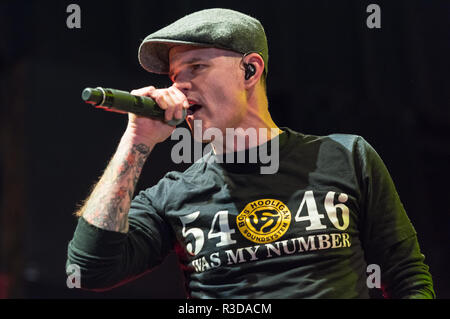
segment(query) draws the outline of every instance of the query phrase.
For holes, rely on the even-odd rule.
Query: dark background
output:
[[[450,136],[449,29],[450,2],[446,1],[196,1],[179,0],[164,1],[1,1],[0,6],[1,155],[0,270],[0,297],[49,298],[184,298],[183,285],[174,254],[162,265],[139,280],[103,294],[66,288],[65,268],[66,248],[76,224],[73,214],[103,170],[114,151],[127,123],[126,116],[95,109],[81,102],[81,90],[88,86],[100,86],[128,90],[150,85],[169,86],[167,77],[147,73],[138,65],[137,48],[145,36],[189,13],[205,8],[224,7],[238,10],[258,18],[265,28],[269,44],[268,98],[271,112],[276,123],[307,134],[351,133],[361,135],[373,145],[387,165],[406,209],[418,233],[419,241],[434,280],[438,298],[450,298],[450,209]],[[146,165],[138,189],[153,186],[168,170],[184,170],[187,166],[173,164],[170,159],[171,140],[157,146]],[[66,8],[71,2],[81,6],[81,29],[68,29]],[[371,2],[381,6],[381,29],[368,29],[366,8]]]

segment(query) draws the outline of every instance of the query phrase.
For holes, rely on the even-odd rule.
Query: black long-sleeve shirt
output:
[[[212,152],[183,172],[170,172],[153,187],[139,193],[132,202],[129,214],[129,231],[125,234],[99,229],[80,218],[73,240],[69,243],[67,263],[81,266],[81,286],[92,290],[111,287],[133,278],[159,264],[172,248],[176,250],[186,278],[187,294],[193,298],[369,298],[367,265],[374,264],[379,267],[382,287],[387,296],[395,298],[434,298],[432,279],[419,248],[415,230],[407,216],[388,171],[375,150],[362,137],[345,134],[334,134],[327,136],[305,135],[282,127],[285,132],[279,136],[279,168],[277,174],[260,174],[261,164],[233,164],[217,163]]]

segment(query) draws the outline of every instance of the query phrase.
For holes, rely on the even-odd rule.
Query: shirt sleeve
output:
[[[362,138],[357,140],[357,161],[362,173],[360,177],[361,187],[361,204],[362,212],[360,222],[360,231],[367,264],[376,264],[380,266],[382,287],[384,296],[391,298],[435,298],[432,280],[429,268],[424,262],[425,257],[420,251],[417,234],[403,206],[391,177],[384,163],[373,147]]]
[[[167,193],[168,182],[163,179],[155,186],[139,193],[132,201],[129,213],[129,229],[127,233],[122,233],[101,229],[88,223],[83,217],[79,218],[74,235],[68,246],[68,252],[67,265],[74,264],[80,267],[81,288],[93,290],[105,290],[113,288],[135,279],[160,264],[173,247],[174,241],[170,227],[164,219],[164,205]]]

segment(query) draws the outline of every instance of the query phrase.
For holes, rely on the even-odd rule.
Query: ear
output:
[[[265,66],[264,61],[261,56],[257,53],[250,53],[243,58],[243,63],[250,64],[252,64],[255,70],[254,75],[249,78],[250,79],[245,79],[243,74],[243,76],[246,88],[250,88],[255,86],[256,84],[260,82],[260,79],[264,71]],[[243,68],[244,70],[244,74],[245,72],[245,68]]]

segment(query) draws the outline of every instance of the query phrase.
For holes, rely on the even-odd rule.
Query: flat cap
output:
[[[264,61],[266,76],[268,71],[268,48],[266,36],[262,25],[258,20],[245,14],[229,9],[216,8],[198,11],[188,15],[157,31],[147,36],[140,45],[138,52],[138,58],[141,65],[145,70],[154,73],[165,74],[169,73],[169,50],[174,46],[183,44],[204,47],[211,47],[233,51],[244,54],[255,52],[260,54]]]

